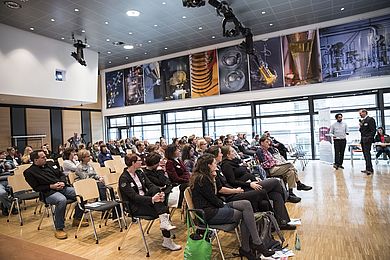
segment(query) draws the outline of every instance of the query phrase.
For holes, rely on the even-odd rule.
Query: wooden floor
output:
[[[289,247],[294,249],[294,237],[297,233],[301,242],[301,251],[294,250],[296,255],[295,259],[390,259],[390,166],[383,161],[376,165],[374,176],[366,176],[360,172],[364,167],[363,160],[354,161],[354,168],[352,168],[349,161],[344,162],[345,170],[335,170],[329,165],[316,161],[310,162],[305,171],[300,173],[301,180],[306,184],[313,186],[313,191],[296,193],[303,198],[300,204],[287,204],[291,218],[301,218],[303,224],[295,231],[284,231]],[[117,227],[113,223],[98,230],[100,237],[100,242],[97,246],[94,241],[91,227],[82,229],[78,239],[74,238],[75,228],[70,227],[71,221],[67,221],[67,230],[70,237],[66,240],[58,240],[54,238],[50,219],[44,218],[42,230],[37,230],[39,216],[31,214],[34,208],[30,206],[23,214],[26,224],[20,228],[17,217],[13,216],[9,224],[4,217],[0,217],[0,233],[81,257],[89,259],[145,259],[145,253],[138,227],[133,225],[121,251],[117,251],[118,244],[124,233],[120,233]],[[147,238],[151,253],[150,259],[183,259],[183,250],[176,252],[165,251],[161,246],[162,238],[156,222]],[[184,247],[186,238],[185,226],[180,220],[180,213],[177,211],[172,219],[178,227],[175,241]],[[228,255],[237,252],[237,243],[233,234],[221,234],[223,247]],[[213,247],[213,259],[221,259],[218,254],[217,247]],[[14,246],[20,256],[20,246],[10,243],[10,247]],[[14,256],[10,259],[19,259]]]

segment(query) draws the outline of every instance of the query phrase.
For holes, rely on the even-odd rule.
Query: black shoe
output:
[[[368,175],[372,175],[373,173],[373,171],[368,171],[368,170],[364,172]]]
[[[299,203],[301,200],[301,198],[296,196],[297,195],[292,194],[292,195],[290,194],[287,199],[287,202],[295,203]]]
[[[342,169],[343,169],[345,168],[341,165],[337,166]]]
[[[310,186],[308,186],[300,182],[300,183],[297,184],[297,190],[302,190],[307,191],[312,189],[312,187]]]
[[[364,173],[367,173],[367,170],[363,170],[360,172]]]
[[[11,212],[12,215],[17,215],[19,213],[17,209],[15,208],[13,208]]]
[[[339,166],[335,164],[333,164],[333,166],[337,171],[339,167]]]
[[[249,260],[253,260],[257,259],[255,255],[252,255],[254,254],[250,251],[244,251],[240,246],[239,250],[239,254],[242,260],[242,257],[246,257]]]
[[[296,226],[294,225],[286,224],[282,224],[278,226],[280,227],[279,228],[282,230],[295,230],[296,228]]]
[[[265,257],[269,257],[273,255],[274,253],[275,255],[275,251],[271,249],[267,249],[264,245],[265,244],[256,245],[258,244],[253,244],[253,248],[258,252],[260,253]]]
[[[9,212],[8,208],[3,207],[2,211],[2,215],[4,216],[8,216],[9,214]]]

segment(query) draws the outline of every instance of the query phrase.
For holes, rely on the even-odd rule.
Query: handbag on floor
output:
[[[193,213],[200,222],[206,225],[206,229],[202,232],[198,232],[195,225],[194,225],[189,212],[187,212],[187,241],[186,246],[184,252],[184,260],[211,260],[212,248],[211,241],[209,237],[211,232],[207,224],[205,224],[204,220],[197,215],[198,214]]]

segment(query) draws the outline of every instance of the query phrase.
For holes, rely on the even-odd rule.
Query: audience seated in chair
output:
[[[10,175],[12,170],[15,169],[15,166],[11,160],[6,160],[6,152],[4,151],[0,151],[0,201],[2,204],[2,213],[4,216],[8,216],[11,205],[11,200],[8,195],[8,189],[7,191],[8,184],[7,180]],[[18,212],[14,207],[12,210],[12,214],[18,214]]]
[[[20,158],[18,157],[16,153],[16,149],[13,147],[8,147],[7,150],[8,155],[6,156],[6,160],[8,160],[12,161],[15,166],[19,166],[18,165],[22,164],[22,162]]]
[[[374,140],[376,147],[376,163],[378,163],[378,159],[382,154],[382,153],[386,154],[389,161],[390,161],[390,136],[386,134],[383,127],[378,127],[377,129],[377,133],[374,139]]]
[[[190,187],[192,194],[192,199],[196,209],[201,209],[204,211],[204,215],[208,224],[212,225],[233,223],[237,223],[241,222],[240,226],[241,228],[242,246],[239,250],[241,256],[245,256],[249,259],[256,259],[253,253],[252,255],[249,240],[252,239],[253,249],[257,250],[265,256],[268,257],[274,254],[274,251],[266,248],[260,238],[256,227],[253,210],[250,202],[246,200],[241,200],[229,202],[225,204],[216,194],[216,189],[214,183],[216,175],[217,163],[212,154],[204,154],[198,158],[190,182]]]
[[[159,188],[151,182],[145,174],[140,170],[142,161],[140,157],[136,155],[125,155],[125,162],[128,168],[124,170],[119,180],[119,188],[123,201],[127,201],[130,203],[131,211],[136,215],[149,215],[158,216],[160,220],[160,228],[164,237],[162,246],[173,251],[180,250],[181,246],[175,244],[171,238],[170,231],[176,228],[170,221],[168,212],[169,212],[168,206],[164,203],[165,197],[164,192],[161,192]]]
[[[46,162],[46,155],[43,150],[37,150],[31,153],[31,159],[33,163],[29,168],[24,171],[24,176],[26,180],[33,189],[34,191],[41,192],[45,197],[45,199],[48,204],[55,205],[55,237],[59,239],[66,239],[68,234],[64,231],[65,223],[65,215],[67,199],[75,200],[76,195],[73,187],[66,186],[66,177],[56,165],[52,162]],[[82,216],[82,212],[79,207],[76,206],[72,226],[78,226]],[[84,226],[88,226],[87,221],[81,225]]]
[[[282,143],[278,141],[273,137],[272,137],[270,132],[269,131],[265,131],[263,136],[264,136],[270,139],[271,141],[271,146],[277,148],[282,156],[287,160],[287,154],[288,150],[286,146]]]
[[[301,199],[293,193],[293,188],[297,187],[298,190],[310,190],[313,188],[306,185],[299,181],[297,171],[291,163],[278,161],[274,158],[271,152],[269,151],[271,147],[271,141],[268,137],[264,136],[260,138],[260,147],[257,151],[256,154],[260,162],[262,167],[267,171],[270,177],[281,176],[288,186],[289,191],[289,195],[287,201],[294,203],[298,203]]]
[[[80,162],[79,162],[77,157],[76,150],[72,147],[68,147],[70,148],[66,148],[63,154],[63,172],[66,176],[70,173],[68,172],[75,172]]]
[[[104,161],[109,160],[113,160],[111,153],[110,153],[105,144],[101,144],[103,145],[100,145],[100,152],[98,156],[98,162],[99,162],[101,167],[105,167]]]
[[[78,152],[78,157],[81,162],[77,167],[75,171],[76,178],[75,179],[75,183],[79,180],[84,179],[91,178],[96,180],[99,190],[100,200],[105,201],[107,200],[106,189],[106,188],[104,184],[104,179],[103,177],[98,175],[92,165],[89,163],[91,159],[91,156],[89,151],[85,149],[83,149]]]

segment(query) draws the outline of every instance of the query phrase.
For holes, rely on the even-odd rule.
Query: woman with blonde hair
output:
[[[32,163],[30,159],[30,155],[33,151],[32,147],[30,146],[26,146],[24,150],[24,153],[21,159],[22,163],[23,164],[27,164]]]

